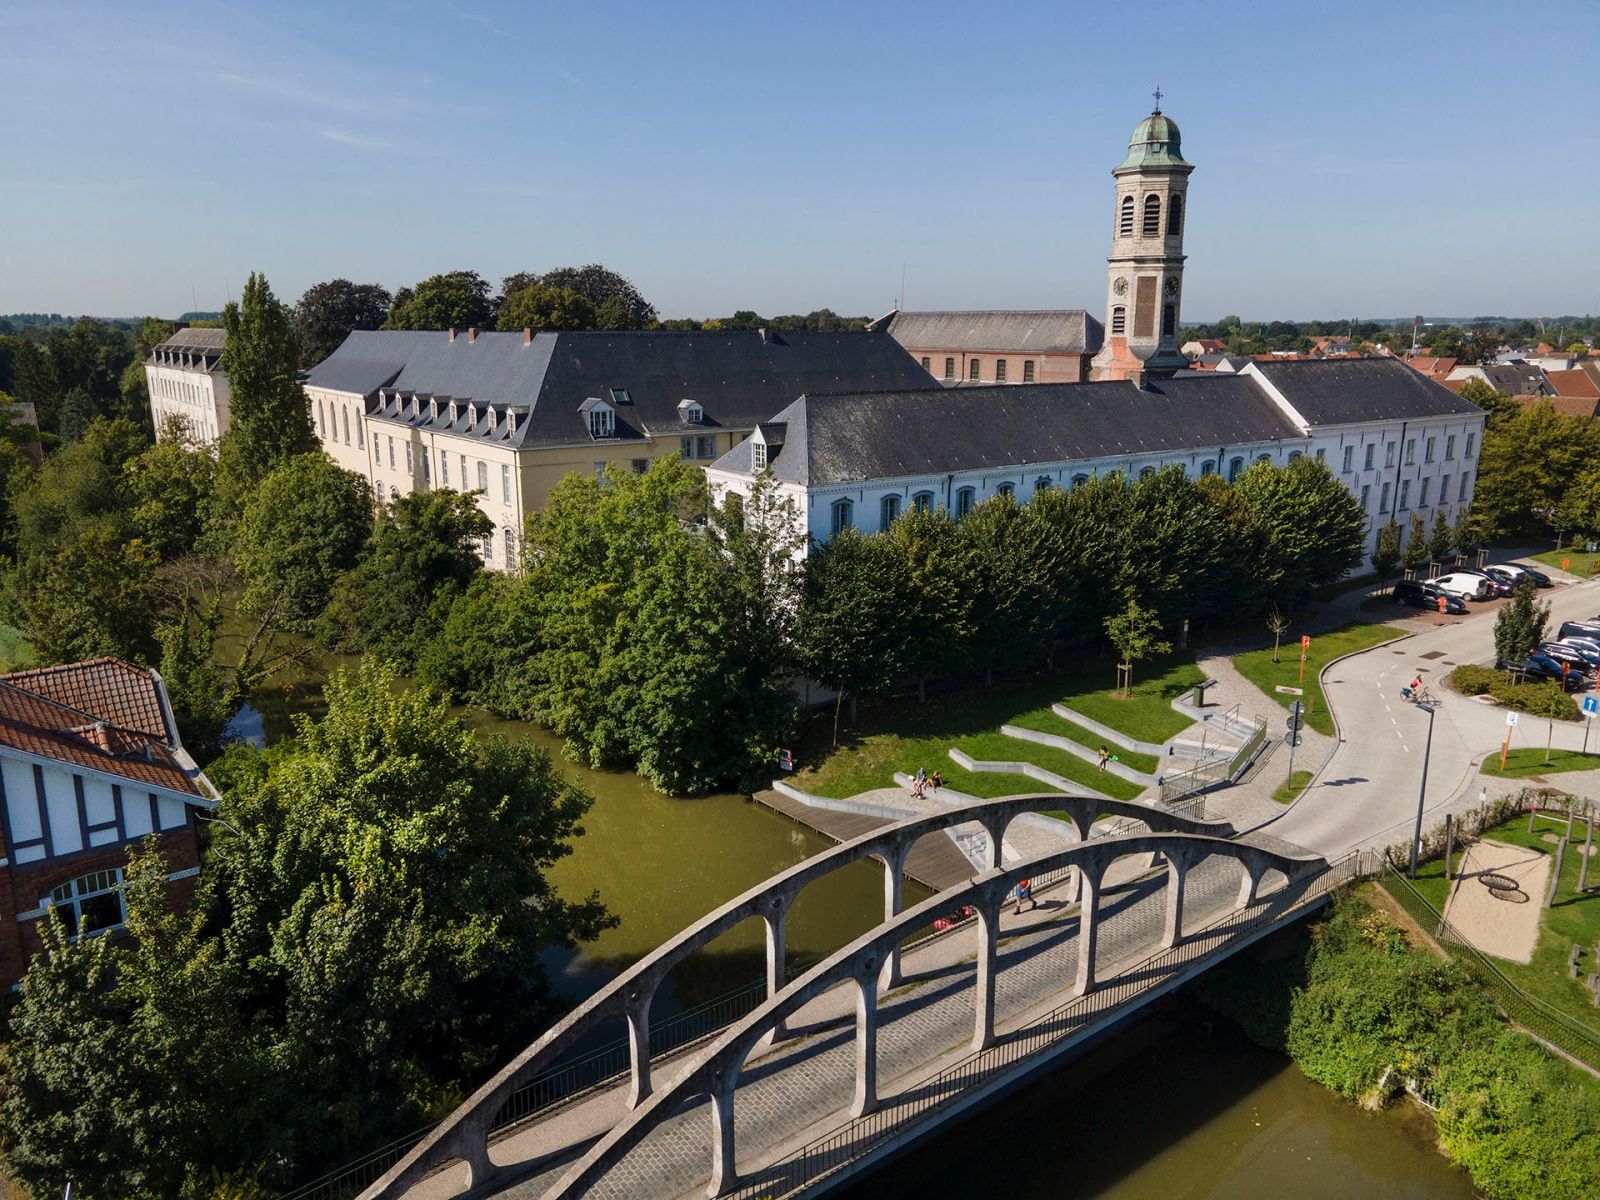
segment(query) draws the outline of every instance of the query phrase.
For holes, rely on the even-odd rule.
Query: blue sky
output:
[[[1588,313],[1600,308],[1600,153],[1591,38],[1517,23],[1517,13],[1487,4],[1284,5],[876,2],[786,4],[393,2],[182,4],[11,0],[0,9],[0,69],[10,114],[0,168],[0,309],[127,314],[217,307],[256,268],[289,300],[311,283],[341,275],[394,288],[438,271],[471,266],[488,277],[598,260],[631,277],[666,316],[888,309],[904,286],[907,307],[1102,307],[1113,167],[1159,81],[1196,170],[1191,180],[1185,318]]]

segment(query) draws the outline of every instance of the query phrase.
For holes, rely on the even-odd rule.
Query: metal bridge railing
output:
[[[1253,723],[1253,730],[1244,743],[1230,758],[1204,762],[1186,771],[1163,776],[1159,785],[1161,801],[1170,805],[1183,798],[1225,782],[1235,781],[1253,761],[1266,742],[1267,719],[1258,717]]]

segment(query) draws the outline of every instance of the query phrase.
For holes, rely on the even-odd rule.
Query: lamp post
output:
[[[1431,739],[1437,702],[1427,703],[1420,701],[1412,701],[1419,707],[1424,709],[1428,715],[1428,727],[1419,792],[1416,818],[1411,848],[1408,878],[1415,879],[1420,846],[1426,789],[1426,780],[1431,750]]]

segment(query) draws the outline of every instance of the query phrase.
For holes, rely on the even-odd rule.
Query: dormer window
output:
[[[438,419],[438,402],[436,398],[430,398],[429,415],[429,419],[430,423],[436,423]]]
[[[453,426],[458,421],[458,405],[456,401],[452,399],[449,403],[448,412],[449,423]]]
[[[767,446],[764,441],[757,439],[752,442],[753,467],[755,471],[764,470],[767,466]]]
[[[495,434],[497,430],[497,414],[495,409],[492,404],[487,409],[487,432],[491,435]]]
[[[597,397],[590,397],[579,406],[579,410],[585,417],[591,438],[598,439],[615,437],[615,409],[604,400]]]
[[[704,410],[696,401],[685,399],[679,402],[678,409],[680,417],[687,424],[701,424],[704,417]]]
[[[609,394],[614,405],[624,405],[632,403],[630,397],[625,388],[609,388]]]
[[[515,410],[507,410],[508,435],[515,435],[517,427],[517,414]]]
[[[477,409],[475,403],[469,403],[467,411],[467,424],[469,430],[475,427],[477,422]]]

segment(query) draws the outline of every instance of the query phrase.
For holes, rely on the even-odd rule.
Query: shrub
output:
[[[1580,715],[1576,702],[1556,682],[1547,680],[1534,683],[1516,683],[1508,672],[1467,664],[1455,668],[1447,678],[1450,685],[1463,695],[1491,695],[1495,701],[1505,707],[1521,712],[1558,719],[1577,719]]]
[[[1455,668],[1448,677],[1449,684],[1462,695],[1479,695],[1491,692],[1495,685],[1506,678],[1503,672],[1470,664],[1464,664]]]

